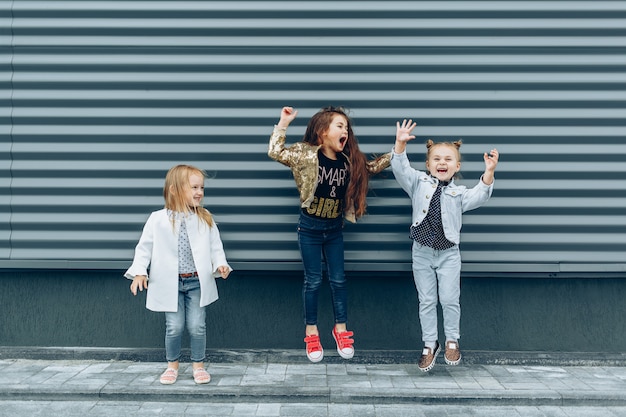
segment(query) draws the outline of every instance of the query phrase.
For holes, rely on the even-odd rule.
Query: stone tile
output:
[[[391,365],[367,365],[366,370],[368,375],[375,375],[396,376],[408,376],[407,370],[402,367]]]
[[[328,416],[337,416],[348,417],[352,416],[351,411],[351,404],[345,404],[329,403],[327,406],[327,410]]]
[[[419,407],[414,405],[375,405],[376,417],[424,417],[434,415],[432,414],[425,414],[426,412],[423,407]]]
[[[240,417],[249,416],[255,416],[256,414],[257,408],[257,404],[251,404],[239,403],[233,405],[233,416],[242,416]]]
[[[328,407],[326,404],[284,404],[281,408],[280,417],[328,417],[329,415],[346,416],[343,414],[329,414]]]
[[[326,374],[329,375],[347,375],[347,369],[345,364],[329,364],[327,365],[326,366]]]
[[[370,385],[374,388],[387,388],[394,387],[393,379],[394,377],[387,376],[383,375],[370,375],[369,377]]]
[[[476,380],[484,390],[503,390],[505,389],[501,383],[499,382],[497,378],[491,377],[475,377]]]
[[[376,410],[374,405],[366,404],[350,404],[350,417],[376,417]]]
[[[285,378],[285,382],[284,380],[285,385],[290,386],[295,386],[299,387],[301,386],[305,386],[306,380],[306,374],[292,374],[288,373]]]
[[[359,387],[364,388],[371,388],[371,384],[369,380],[365,379],[357,379],[349,375],[347,376],[328,376],[328,385],[335,387],[344,387],[355,388]]]
[[[267,366],[267,364],[249,364],[246,369],[245,371],[245,375],[261,375],[266,374]]]
[[[365,375],[368,373],[368,369],[367,365],[357,364],[348,364],[347,363],[346,368],[348,375]]]
[[[289,374],[294,375],[298,374],[307,375],[315,374],[320,375],[326,375],[326,365],[319,363],[315,364],[311,363],[309,364],[288,364],[286,372]]]
[[[281,407],[282,407],[280,403],[270,403],[266,404],[259,404],[256,412],[256,416],[263,417],[279,417],[281,414]],[[300,416],[303,417],[305,416]]]
[[[212,382],[210,383],[215,383],[220,386],[239,386],[243,380],[243,376],[239,375],[227,376],[218,376],[216,377],[212,372]]]
[[[328,377],[325,375],[307,375],[309,376],[305,376],[305,386],[310,387],[324,387],[328,386]]]
[[[243,364],[211,364],[207,367],[207,371],[212,374],[233,375],[244,375],[247,369],[247,365]]]
[[[280,374],[279,375],[269,374],[250,374],[252,375],[247,374],[241,379],[240,386],[259,385],[272,385],[283,384],[285,380],[285,376]]]
[[[393,387],[400,388],[414,388],[420,384],[420,381],[415,380],[415,379],[408,376],[404,377],[400,376],[393,376],[389,378],[391,382]]]
[[[141,404],[137,403],[129,402],[125,401],[121,402],[113,401],[100,401],[93,406],[89,411],[88,415],[92,415],[121,416],[130,416],[138,412],[141,408]]]
[[[184,410],[184,416],[202,416],[204,417],[209,416],[235,416],[234,412],[235,408],[233,404],[215,403],[198,403],[196,404],[188,404]]]
[[[537,408],[542,412],[544,417],[567,417],[567,415],[563,407],[551,406],[542,406]],[[591,415],[587,417],[596,417]]]
[[[276,374],[285,375],[287,370],[287,364],[278,364],[268,363],[266,369],[266,373],[271,374]]]
[[[470,389],[474,390],[477,389],[481,389],[482,387],[475,378],[471,377],[454,377],[454,381],[458,386],[461,390]]]

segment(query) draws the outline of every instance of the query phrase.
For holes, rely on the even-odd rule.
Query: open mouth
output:
[[[347,137],[341,137],[340,139],[340,143],[343,147],[347,141]]]

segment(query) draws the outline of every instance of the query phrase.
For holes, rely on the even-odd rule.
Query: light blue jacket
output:
[[[442,189],[441,198],[442,223],[445,236],[451,243],[460,244],[460,232],[462,224],[462,213],[480,207],[490,198],[494,183],[487,185],[480,180],[473,188],[457,185],[452,181]],[[412,198],[412,226],[418,225],[425,219],[430,203],[430,199],[438,184],[438,180],[432,177],[427,173],[414,169],[410,165],[406,152],[399,154],[392,152],[391,166],[396,179],[404,191]]]

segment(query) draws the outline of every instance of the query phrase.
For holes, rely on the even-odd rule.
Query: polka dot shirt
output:
[[[438,250],[443,250],[451,248],[455,246],[455,244],[446,239],[442,224],[441,209],[441,196],[442,188],[449,183],[439,182],[435,191],[432,196],[427,214],[423,221],[418,226],[411,226],[410,234],[410,238],[422,245]]]
[[[184,217],[181,217],[181,222],[178,237],[178,274],[184,274],[196,272],[196,268],[191,249],[187,232],[186,222]]]

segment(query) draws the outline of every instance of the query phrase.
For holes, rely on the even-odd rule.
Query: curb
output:
[[[263,386],[250,386],[237,388],[213,386],[199,390],[190,390],[187,385],[178,389],[164,389],[157,387],[131,391],[122,389],[105,388],[97,390],[85,390],[14,388],[0,389],[0,400],[39,401],[92,401],[147,402],[223,403],[324,403],[347,404],[391,404],[501,406],[583,406],[587,407],[602,406],[621,407],[626,406],[626,397],[618,393],[594,393],[575,391],[562,393],[552,390],[513,390],[509,391],[481,390],[459,392],[453,389],[400,389],[396,388],[392,390],[371,388],[367,389],[332,388],[326,387],[292,387],[279,389]]]
[[[626,353],[580,352],[503,351],[491,351],[463,350],[463,363],[469,365],[510,365],[533,366],[626,366]],[[61,360],[90,360],[113,361],[153,362],[164,362],[164,350],[151,348],[61,347],[26,347],[0,346],[0,359]],[[239,350],[209,349],[207,353],[207,362],[216,363],[270,363],[305,364],[309,363],[301,349],[243,349]],[[393,350],[359,350],[349,363],[362,364],[406,364],[417,363],[421,351]],[[330,350],[323,360],[328,364],[345,363],[338,355]],[[188,350],[183,350],[182,362],[188,361]]]

